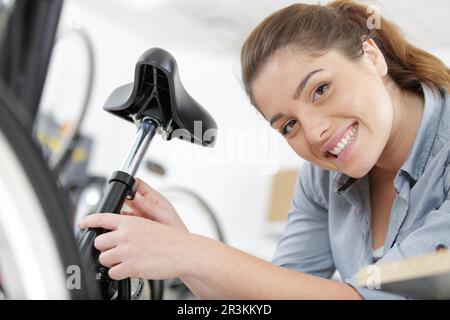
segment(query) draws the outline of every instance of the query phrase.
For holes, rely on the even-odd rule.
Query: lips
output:
[[[352,124],[345,128],[340,131],[336,134],[330,139],[329,139],[321,149],[321,151],[322,155],[327,156],[328,151],[333,149],[337,144],[345,135],[348,130],[354,125],[358,122],[353,122]]]

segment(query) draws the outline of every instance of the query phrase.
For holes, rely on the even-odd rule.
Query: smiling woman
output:
[[[283,135],[294,151],[306,161],[297,180],[288,222],[271,264],[219,242],[189,232],[173,206],[157,191],[140,181],[136,198],[129,203],[133,211],[121,216],[104,214],[88,216],[80,227],[108,228],[114,231],[97,238],[96,246],[102,253],[100,262],[111,268],[110,276],[116,279],[135,277],[158,279],[179,276],[199,298],[264,299],[354,299],[405,298],[380,290],[357,288],[356,271],[378,259],[378,263],[427,253],[442,245],[450,246],[450,107],[448,92],[450,81],[449,70],[438,58],[410,44],[394,24],[381,17],[379,29],[367,29],[373,11],[358,2],[338,0],[325,5],[294,4],[274,13],[258,25],[243,45],[241,56],[243,81],[250,100],[268,122]],[[342,275],[343,282],[330,280],[336,269]]]
[[[336,1],[325,6],[293,5],[274,14],[261,23],[249,37],[242,48],[242,71],[244,84],[251,101],[260,112],[288,141],[293,148],[302,158],[314,162],[325,169],[341,171],[357,178],[364,176],[378,161],[388,158],[393,165],[384,169],[396,170],[405,159],[399,156],[393,164],[388,154],[394,147],[387,143],[400,127],[407,127],[403,151],[398,154],[405,153],[411,147],[424,104],[421,83],[425,84],[437,91],[448,87],[450,77],[446,67],[439,59],[407,42],[395,25],[381,17],[379,29],[367,29],[373,11],[364,6],[350,1]],[[371,148],[365,148],[363,160],[356,163],[348,156],[355,148],[370,144]],[[400,113],[408,113],[407,126],[402,126]],[[351,132],[357,133],[349,144]]]
[[[449,221],[440,226],[427,225],[431,232],[420,237],[407,237],[408,233],[418,232],[422,223],[429,218],[430,205],[406,214],[405,210],[413,205],[410,195],[420,192],[420,199],[430,202],[437,196],[440,200],[435,207],[443,206],[448,196],[448,128],[444,125],[448,120],[448,90],[450,82],[449,70],[438,58],[410,44],[395,25],[381,16],[378,28],[368,29],[374,11],[355,1],[334,1],[325,6],[296,4],[275,13],[263,21],[252,33],[243,46],[241,56],[244,85],[252,103],[273,128],[279,131],[298,155],[307,161],[299,178],[286,232],[280,241],[274,263],[313,274],[329,276],[336,268],[350,284],[354,269],[371,262],[372,252],[376,251],[389,258],[423,253],[430,250],[431,242],[436,241],[431,230],[449,234]],[[430,175],[421,176],[433,160],[437,164],[434,174],[437,180],[430,182]],[[418,191],[436,184],[443,184],[444,193]],[[411,243],[417,248],[414,252],[406,249]],[[440,151],[442,158],[431,158]],[[361,192],[363,197],[354,193]]]

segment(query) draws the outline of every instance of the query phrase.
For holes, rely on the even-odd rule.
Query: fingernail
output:
[[[140,181],[139,178],[136,178],[135,181],[135,187],[137,191],[139,188]]]

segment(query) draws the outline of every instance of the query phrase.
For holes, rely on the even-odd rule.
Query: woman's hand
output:
[[[114,214],[109,213],[87,215],[79,224],[79,228],[103,228],[111,231],[98,236],[95,240],[94,246],[100,251],[99,262],[110,269],[108,273],[112,279],[119,280],[127,278],[162,279],[173,278],[186,275],[185,267],[189,266],[190,258],[189,253],[193,251],[189,246],[194,239],[193,235],[183,230],[154,221],[140,217]]]
[[[188,229],[180,218],[176,210],[170,202],[162,195],[157,191],[145,183],[142,179],[136,178],[137,191],[133,200],[126,200],[125,204],[132,210],[130,211],[123,211],[122,214],[135,216],[144,218],[159,222],[166,225],[175,227],[180,230],[187,231]]]

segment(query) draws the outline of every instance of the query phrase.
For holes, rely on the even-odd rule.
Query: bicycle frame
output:
[[[6,28],[5,37],[2,46],[9,49],[0,51],[0,76],[25,108],[31,118],[31,125],[33,124],[38,110],[51,56],[63,4],[63,0],[16,0]],[[28,132],[31,134],[33,127],[27,127]]]

